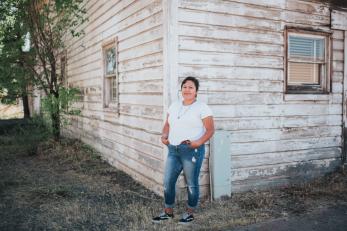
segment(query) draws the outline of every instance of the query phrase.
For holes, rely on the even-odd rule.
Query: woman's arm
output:
[[[166,145],[170,144],[169,143],[168,139],[169,133],[169,129],[168,116],[169,116],[168,114],[162,130],[161,142]]]
[[[195,141],[191,141],[190,146],[190,147],[195,148],[196,148],[203,144],[211,138],[214,133],[214,123],[213,118],[212,116],[208,116],[202,120],[203,122],[204,128],[205,126],[206,131],[203,136],[199,139]]]

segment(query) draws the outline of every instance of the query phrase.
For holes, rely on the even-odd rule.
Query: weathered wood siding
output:
[[[230,130],[231,154],[231,170],[232,191],[241,191],[253,188],[289,183],[297,177],[307,178],[333,169],[341,156],[342,111],[344,31],[333,30],[332,52],[332,92],[328,95],[284,95],[284,88],[284,42],[285,44],[284,31],[286,25],[307,28],[330,30],[330,11],[327,5],[311,2],[294,0],[179,0],[177,13],[178,23],[177,27],[178,39],[178,77],[183,78],[188,75],[197,76],[201,81],[200,97],[209,104],[214,112],[216,123],[216,129]],[[208,187],[208,164],[204,164],[201,185]]]
[[[81,101],[76,104],[82,111],[81,115],[71,118],[71,125],[66,129],[66,133],[79,138],[99,150],[105,158],[119,169],[123,170],[148,187],[157,192],[162,191],[163,160],[163,148],[159,139],[162,125],[163,99],[163,13],[161,0],[121,0],[105,1],[89,0],[85,2],[89,21],[83,25],[85,35],[71,40],[67,48],[67,72],[69,85],[80,88],[82,92]],[[103,108],[102,96],[103,92],[103,83],[102,44],[117,37],[118,41],[119,75],[119,113]]]

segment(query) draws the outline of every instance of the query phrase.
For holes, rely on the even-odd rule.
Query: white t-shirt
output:
[[[190,105],[184,106],[182,101],[176,101],[169,107],[168,112],[169,115],[168,120],[170,130],[169,131],[169,143],[173,145],[179,145],[182,141],[186,140],[190,140],[192,141],[200,139],[204,134],[206,130],[203,124],[202,119],[212,115],[212,111],[205,103],[197,101]]]

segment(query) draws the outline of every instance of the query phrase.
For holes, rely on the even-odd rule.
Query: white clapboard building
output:
[[[65,134],[78,138],[100,151],[106,160],[157,193],[162,194],[163,175],[166,157],[166,148],[160,142],[161,131],[168,106],[174,101],[179,99],[179,83],[185,76],[196,76],[202,84],[198,100],[206,101],[214,112],[216,135],[208,146],[200,180],[202,197],[217,197],[241,191],[284,185],[318,176],[335,169],[344,160],[344,130],[346,118],[347,64],[347,11],[345,2],[333,4],[328,1],[290,0],[85,0],[88,20],[83,26],[84,36],[68,40],[66,51],[61,58],[67,84],[82,89],[81,101],[75,105],[81,109],[81,115],[71,117],[71,124],[64,130]],[[185,189],[185,183],[182,176],[178,184],[179,191]]]

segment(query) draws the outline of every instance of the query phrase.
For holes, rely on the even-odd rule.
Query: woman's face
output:
[[[183,84],[181,91],[182,91],[182,95],[185,100],[193,100],[195,99],[197,95],[197,91],[193,81],[188,80],[185,84]]]

